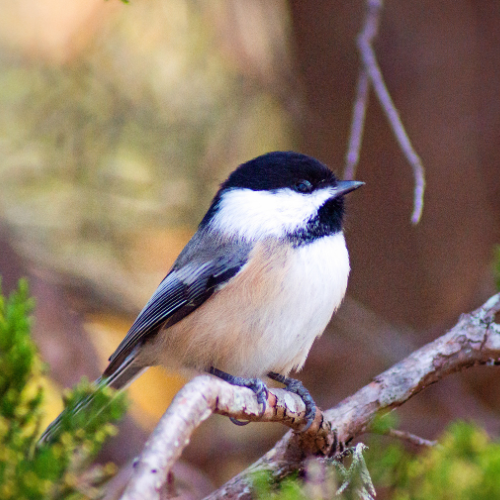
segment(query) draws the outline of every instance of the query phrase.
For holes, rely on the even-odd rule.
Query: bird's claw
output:
[[[301,381],[296,379],[290,378],[274,372],[271,372],[267,375],[272,379],[284,384],[287,390],[300,396],[304,403],[306,408],[306,411],[304,416],[306,423],[300,432],[306,432],[311,426],[315,419],[317,406],[316,406],[315,402],[307,389],[303,385]]]
[[[268,391],[267,387],[263,381],[259,379],[256,378],[252,379],[242,379],[243,383],[241,385],[250,389],[256,394],[258,405],[262,405],[262,409],[259,414],[259,418],[263,416],[266,410],[267,406]],[[231,422],[238,426],[242,426],[246,425],[250,423],[250,421],[240,421],[233,417],[230,417]]]
[[[259,418],[263,416],[266,410],[267,406],[267,399],[269,393],[267,387],[263,381],[259,379],[248,379],[249,383],[247,387],[251,389],[256,395],[258,404],[262,405],[262,409],[259,415]]]
[[[263,406],[258,418],[263,416],[267,407],[268,389],[264,382],[260,379],[256,378],[246,378],[233,376],[227,373],[212,367],[208,372],[228,382],[233,385],[250,388],[256,395],[258,404]],[[231,422],[239,426],[247,425],[251,421],[242,421],[238,420],[233,417],[230,417]]]

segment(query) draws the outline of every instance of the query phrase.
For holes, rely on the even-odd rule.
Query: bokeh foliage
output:
[[[500,442],[492,439],[476,424],[459,421],[450,425],[442,435],[437,446],[416,454],[409,451],[400,441],[393,441],[387,444],[387,439],[375,434],[367,438],[370,445],[364,454],[371,477],[377,491],[377,498],[396,500],[486,500],[500,497]],[[273,484],[268,475],[257,476],[254,485],[259,499],[286,500],[293,500],[341,498],[364,498],[355,487],[350,487],[340,496],[335,496],[336,489],[343,480],[332,466],[325,468],[321,475],[322,481],[311,480],[307,468],[300,478],[296,477],[288,478],[279,484]]]
[[[43,366],[30,335],[30,313],[33,307],[33,300],[29,298],[27,283],[21,280],[18,290],[6,300],[0,293],[0,499],[77,499],[96,498],[101,490],[97,487],[114,472],[113,464],[89,468],[91,460],[95,457],[107,437],[114,434],[117,429],[110,423],[119,420],[125,411],[125,398],[121,395],[114,398],[111,390],[95,389],[93,385],[84,380],[72,391],[66,394],[66,417],[62,419],[60,430],[50,442],[37,446],[42,416],[43,390],[41,384]],[[72,411],[78,403],[92,394],[92,404],[76,413]]]
[[[124,6],[116,3],[113,12],[103,3],[101,14],[78,37],[86,40],[63,60],[34,58],[0,45],[0,148],[2,185],[0,189],[0,217],[13,227],[18,246],[27,255],[47,267],[92,279],[105,275],[111,282],[120,273],[128,280],[127,267],[130,258],[125,250],[146,232],[163,231],[173,227],[196,227],[218,185],[238,163],[270,150],[290,147],[288,118],[281,99],[256,75],[258,71],[229,53],[218,26],[228,9],[222,2],[205,3],[193,0],[152,1]],[[269,27],[260,27],[259,37],[265,39],[282,32],[280,24],[269,33]],[[267,52],[267,58],[276,52],[274,43]],[[285,66],[282,56],[279,65],[271,65],[271,69]]]
[[[422,500],[431,498],[442,500],[476,500],[500,498],[500,484],[498,480],[500,472],[500,443],[489,438],[485,431],[475,424],[460,421],[451,424],[441,437],[438,445],[416,456],[412,456],[398,443],[387,446],[371,446],[372,454],[368,465],[375,483],[386,489],[388,498],[396,500]]]

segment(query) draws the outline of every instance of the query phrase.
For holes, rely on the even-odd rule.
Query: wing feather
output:
[[[179,321],[192,312],[210,297],[219,287],[223,285],[238,273],[245,264],[248,258],[249,248],[243,251],[241,245],[236,245],[238,251],[232,251],[231,245],[226,244],[217,249],[212,259],[208,260],[194,258],[183,265],[174,265],[171,271],[160,284],[146,305],[139,314],[126,336],[110,358],[110,362],[102,377],[111,377],[129,355],[136,346],[158,331],[164,325],[171,326]]]

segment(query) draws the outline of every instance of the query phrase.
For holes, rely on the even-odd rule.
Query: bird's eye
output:
[[[293,186],[294,190],[300,193],[307,193],[312,192],[313,188],[312,183],[307,180],[302,180],[298,182]]]

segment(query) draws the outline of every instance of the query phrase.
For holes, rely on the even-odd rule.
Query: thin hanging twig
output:
[[[351,123],[351,132],[350,130],[348,149],[346,155],[346,164],[344,174],[344,179],[354,179],[355,175],[355,171],[359,161],[362,141],[369,94],[369,81],[367,73],[363,68],[361,68],[358,79],[356,98],[353,109],[353,115]]]
[[[359,157],[369,92],[368,78],[371,83],[401,149],[411,166],[415,177],[414,202],[414,207],[411,219],[413,224],[417,224],[421,218],[423,207],[423,200],[425,188],[425,179],[422,161],[414,149],[404,127],[384,81],[382,73],[378,64],[373,46],[373,41],[378,32],[383,4],[383,0],[367,0],[367,8],[365,22],[357,40],[363,66],[360,71],[358,80],[357,93],[353,111],[353,117],[348,150],[346,157],[346,178],[353,178]]]

